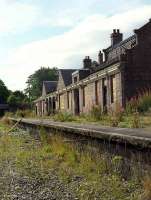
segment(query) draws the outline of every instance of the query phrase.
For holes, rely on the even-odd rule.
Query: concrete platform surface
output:
[[[52,129],[66,132],[71,133],[79,134],[95,138],[108,140],[116,142],[125,143],[146,148],[151,148],[151,132],[142,129],[120,128],[102,126],[97,124],[79,124],[71,122],[57,122],[51,121],[47,119],[27,119],[23,118],[21,122],[23,124],[37,126],[39,125],[42,126]],[[18,121],[21,119],[18,119],[10,118],[14,121]]]

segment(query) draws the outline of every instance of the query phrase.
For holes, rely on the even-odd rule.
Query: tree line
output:
[[[0,104],[2,104],[7,103],[12,110],[20,109],[24,109],[29,108],[31,107],[34,100],[41,96],[42,88],[43,81],[56,81],[58,78],[58,72],[57,68],[41,67],[41,68],[37,70],[32,74],[29,76],[26,82],[26,87],[24,91],[16,90],[17,91],[12,91],[8,89],[4,82],[0,79]]]

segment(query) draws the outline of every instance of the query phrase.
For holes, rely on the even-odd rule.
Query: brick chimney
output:
[[[90,69],[92,64],[92,61],[89,56],[88,57],[87,55],[83,61],[83,68],[86,69]]]
[[[103,54],[101,50],[98,55],[98,59],[99,65],[103,64]]]
[[[113,29],[113,33],[111,35],[111,46],[115,46],[113,45],[120,43],[123,39],[123,34],[119,32],[121,31],[118,29]]]

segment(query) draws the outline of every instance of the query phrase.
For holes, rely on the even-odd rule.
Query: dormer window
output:
[[[78,80],[77,76],[75,77],[74,78],[74,82],[75,84]]]

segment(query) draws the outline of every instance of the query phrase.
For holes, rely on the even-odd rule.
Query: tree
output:
[[[17,90],[17,91],[11,93],[7,100],[8,103],[13,110],[16,109],[22,109],[27,107],[28,105],[28,99],[26,95],[21,91]]]
[[[10,93],[10,92],[6,86],[5,86],[4,82],[0,79],[0,103],[6,103],[8,97]]]
[[[27,83],[26,81],[27,85],[27,89],[26,87],[25,92],[28,96],[30,100],[31,101],[32,101],[39,97],[40,96],[41,96],[42,87],[43,81],[56,81],[58,79],[58,75],[57,71],[58,72],[56,68],[42,67],[40,69],[36,71],[31,75],[28,78]]]

